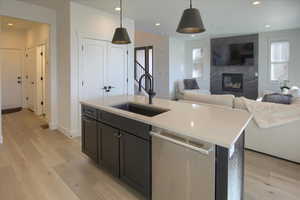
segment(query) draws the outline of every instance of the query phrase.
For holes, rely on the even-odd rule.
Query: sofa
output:
[[[298,163],[300,163],[300,119],[296,121],[278,126],[267,128],[260,128],[254,119],[252,120],[246,129],[246,148],[252,150],[266,154],[283,159]],[[190,93],[184,95],[179,101],[187,103],[202,104],[209,104],[215,106],[220,106],[224,108],[233,109],[239,109],[248,110],[242,98],[237,98],[232,95],[214,95],[200,94]],[[300,106],[300,98],[295,98],[295,101],[292,102],[294,106]]]
[[[177,81],[176,88],[176,99],[183,99],[186,94],[188,94],[189,97],[189,94],[211,94],[210,91],[210,90],[203,88],[199,87],[199,85],[196,79],[192,79],[195,80],[197,83],[197,89],[192,89],[186,88],[185,84],[184,83],[185,80],[188,80],[187,79],[183,80]],[[190,80],[192,80],[191,78]]]

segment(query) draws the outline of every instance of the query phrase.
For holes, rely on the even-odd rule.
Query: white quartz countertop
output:
[[[152,105],[148,105],[148,97],[140,96],[115,96],[113,97],[105,97],[91,100],[81,101],[81,103],[89,106],[121,116],[142,122],[172,132],[177,135],[195,141],[202,141],[229,148],[233,145],[245,129],[252,117],[252,115],[243,110],[234,109],[209,105],[207,104],[192,104],[154,98]],[[111,107],[111,106],[120,104],[130,102],[138,104],[147,104],[147,105],[166,109],[171,110],[153,117],[149,117]]]

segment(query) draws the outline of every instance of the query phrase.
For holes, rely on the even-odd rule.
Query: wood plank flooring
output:
[[[43,129],[39,126],[44,124],[43,120],[33,115],[30,111],[25,111],[2,116],[3,122],[3,126],[4,144],[0,145],[0,199],[7,200],[134,200],[143,199],[140,195],[130,188],[104,171],[100,169],[83,154],[81,152],[80,139],[70,139],[57,131],[52,131]],[[300,165],[294,164],[252,152],[246,151],[245,200],[300,200]]]

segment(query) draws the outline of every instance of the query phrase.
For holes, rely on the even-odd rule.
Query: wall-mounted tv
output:
[[[212,57],[213,55],[212,61],[214,66],[249,66],[254,65],[254,43],[237,43],[235,44],[217,45],[213,47],[212,52]]]

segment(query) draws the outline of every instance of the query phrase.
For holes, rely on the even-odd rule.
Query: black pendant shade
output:
[[[112,43],[117,44],[130,44],[131,42],[130,38],[126,29],[127,28],[120,27],[118,28],[116,28],[113,38]]]
[[[199,10],[195,8],[192,8],[192,3],[190,0],[190,8],[186,9],[183,14],[181,18],[180,22],[177,29],[177,32],[187,34],[193,34],[198,33],[205,32],[205,30],[200,14]]]
[[[120,27],[116,28],[115,31],[114,35],[113,36],[112,43],[115,44],[130,44],[131,42],[129,35],[126,29],[127,28],[122,27],[122,19],[123,11],[122,4],[122,0],[120,0],[120,9],[121,7],[120,14]]]

